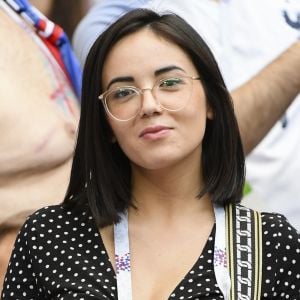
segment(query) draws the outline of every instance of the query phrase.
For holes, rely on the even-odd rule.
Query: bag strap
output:
[[[241,299],[246,300],[259,300],[261,293],[262,260],[262,230],[261,217],[260,213],[242,206],[229,204],[225,207],[227,234],[226,238],[228,263],[231,281],[230,299],[233,300]]]

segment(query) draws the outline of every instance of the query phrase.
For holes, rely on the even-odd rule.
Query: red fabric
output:
[[[51,41],[50,41],[45,38],[41,38],[42,40],[45,44],[55,59],[58,63],[59,65],[62,69],[67,77],[68,79],[69,77],[69,76],[66,69],[60,54],[59,49],[52,44]]]

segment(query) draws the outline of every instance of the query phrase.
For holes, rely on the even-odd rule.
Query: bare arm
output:
[[[300,91],[300,41],[298,41],[259,73],[243,85],[232,92],[233,100],[242,138],[244,148],[246,154],[250,153],[253,149],[263,138],[282,115],[295,98]]]

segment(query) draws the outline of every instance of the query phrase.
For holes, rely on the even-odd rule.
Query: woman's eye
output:
[[[117,90],[112,93],[112,98],[115,99],[121,99],[131,96],[135,94],[135,91],[130,89],[126,89],[122,88]]]
[[[171,78],[169,79],[164,80],[160,83],[159,87],[162,88],[172,88],[177,87],[184,82],[182,80],[181,78]]]

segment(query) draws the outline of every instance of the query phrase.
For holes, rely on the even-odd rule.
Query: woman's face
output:
[[[211,118],[211,113],[208,107],[201,82],[197,80],[192,80],[192,93],[186,106],[178,111],[169,111],[162,108],[151,92],[147,90],[143,92],[140,112],[132,119],[122,123],[108,115],[108,121],[115,137],[120,146],[132,163],[133,167],[154,170],[168,167],[182,162],[187,159],[196,159],[195,163],[200,163],[202,139],[204,135],[207,117]],[[178,46],[156,35],[150,29],[143,29],[120,40],[111,50],[104,64],[102,81],[105,90],[121,86],[133,86],[143,89],[151,88],[160,79],[179,76],[193,76],[198,77],[197,71],[187,54]]]

